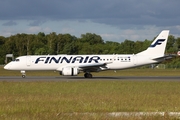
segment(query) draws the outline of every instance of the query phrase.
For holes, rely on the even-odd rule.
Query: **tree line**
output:
[[[130,54],[134,53],[135,54],[146,49],[151,44],[152,40],[137,41],[127,40],[127,39],[120,43],[118,42],[108,41],[104,41],[101,36],[94,33],[89,33],[83,34],[78,38],[72,35],[68,34],[58,34],[54,32],[50,33],[51,34],[46,34],[42,32],[37,33],[39,34],[25,34],[25,33],[13,35],[9,37],[6,37],[0,36],[0,64],[5,64],[5,58],[6,54],[13,54],[15,57],[25,55],[46,55],[69,54],[67,55],[84,54]],[[166,49],[166,54],[176,54],[180,47],[180,38],[176,38],[172,35],[169,35],[167,44]],[[178,63],[180,66],[179,58],[177,57],[173,59],[171,63],[176,64]]]

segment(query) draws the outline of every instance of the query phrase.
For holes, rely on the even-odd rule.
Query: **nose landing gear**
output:
[[[27,77],[26,76],[25,71],[21,71],[22,77],[23,78]]]

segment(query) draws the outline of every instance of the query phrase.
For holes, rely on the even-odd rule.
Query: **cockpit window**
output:
[[[19,59],[15,59],[16,63],[17,62],[21,61]]]

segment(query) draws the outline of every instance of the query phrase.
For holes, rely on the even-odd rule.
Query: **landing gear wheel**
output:
[[[22,78],[25,78],[26,76],[27,75],[22,75]]]
[[[86,78],[87,78],[87,74],[89,73],[85,73],[84,76]]]
[[[84,76],[86,78],[92,78],[92,74],[88,73],[85,73]]]
[[[88,74],[88,78],[92,78],[92,74]]]

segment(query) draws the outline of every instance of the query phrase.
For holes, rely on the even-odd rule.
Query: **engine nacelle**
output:
[[[69,76],[75,76],[79,74],[79,70],[76,68],[69,67],[65,67],[61,69],[63,70],[60,72],[60,75]]]

